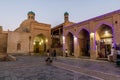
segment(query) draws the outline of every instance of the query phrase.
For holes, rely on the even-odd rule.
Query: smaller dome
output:
[[[64,15],[69,15],[69,13],[67,12],[65,12]]]
[[[30,11],[29,10],[28,15],[31,14],[35,15],[36,14],[32,11]]]

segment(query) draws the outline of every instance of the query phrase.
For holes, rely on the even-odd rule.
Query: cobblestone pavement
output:
[[[92,70],[98,71],[106,73],[115,75],[120,76],[120,65],[118,68],[118,65],[117,67],[115,63],[106,61],[94,60],[86,59],[82,59],[76,58],[78,59],[72,58],[66,57],[68,58],[62,57],[57,57],[59,58],[55,61],[66,63],[67,64],[76,66],[89,69]]]
[[[50,65],[46,65],[44,62],[44,60],[45,58],[37,56],[18,56],[17,59],[17,61],[1,62],[0,63],[0,80],[100,80],[96,78],[93,78],[93,77],[80,73],[74,72],[67,70],[55,67],[55,66]]]

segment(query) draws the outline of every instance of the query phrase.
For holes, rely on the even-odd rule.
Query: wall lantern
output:
[[[46,44],[48,41],[48,39],[46,39]]]
[[[35,45],[35,42],[33,42],[33,45]]]
[[[105,34],[108,34],[108,31],[105,31]]]
[[[63,45],[65,42],[65,36],[61,37],[63,38]]]
[[[94,32],[90,33],[90,37],[93,41],[94,36],[94,33],[92,33]]]
[[[94,33],[90,33],[90,37],[93,38],[94,37]]]
[[[43,41],[42,39],[40,43],[43,43]]]
[[[41,42],[39,42],[39,45],[41,45]]]
[[[77,37],[75,36],[74,35],[74,40],[77,41]]]

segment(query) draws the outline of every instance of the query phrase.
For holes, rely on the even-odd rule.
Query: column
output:
[[[78,47],[77,49],[78,43],[77,45],[78,40],[76,36],[74,34],[74,55],[75,57],[79,57],[78,54]]]
[[[92,33],[90,33],[90,58],[93,59],[97,59],[97,54],[95,41],[95,35],[92,31]]]

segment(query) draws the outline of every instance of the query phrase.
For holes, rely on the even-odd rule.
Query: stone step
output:
[[[16,57],[12,56],[13,55],[9,55],[6,53],[0,53],[0,61],[16,61]]]
[[[53,64],[54,66],[68,70],[75,72],[78,72],[83,73],[98,79],[103,80],[120,80],[120,76],[115,75],[102,72],[98,71],[90,70],[88,69],[75,66],[66,64],[65,63],[57,62],[54,61]]]
[[[96,59],[99,60],[108,61],[108,58],[100,58]]]

